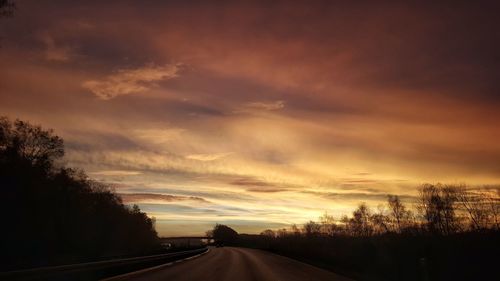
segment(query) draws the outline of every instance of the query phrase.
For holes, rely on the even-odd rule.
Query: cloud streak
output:
[[[115,170],[107,170],[105,171],[92,172],[89,174],[99,176],[133,176],[139,175],[143,174],[139,171],[133,171]]]
[[[224,158],[232,154],[231,152],[227,153],[222,153],[204,154],[195,154],[187,155],[186,158],[188,159],[202,161],[213,161]]]
[[[143,67],[132,69],[121,69],[110,75],[109,75],[102,79],[85,81],[82,86],[92,92],[97,97],[104,100],[109,100],[122,95],[128,95],[146,92],[156,85],[155,83],[160,81],[172,79],[178,76],[180,64],[172,64],[161,66],[147,65]]]
[[[148,193],[119,193],[120,196],[125,203],[129,204],[133,203],[156,202],[169,202],[188,201],[192,201],[200,203],[209,203],[208,201],[200,197],[192,196],[184,196],[164,194]]]
[[[251,102],[246,104],[246,107],[251,109],[255,109],[264,110],[270,111],[283,109],[285,106],[285,102],[280,100],[279,101],[269,102]]]

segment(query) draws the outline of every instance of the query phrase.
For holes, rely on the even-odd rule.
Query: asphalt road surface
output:
[[[335,281],[346,281],[350,279],[316,267],[291,259],[263,251],[243,248],[225,247],[220,248],[211,248],[209,252],[203,255],[193,259],[169,265],[162,266],[154,270],[144,272],[137,274],[132,274],[125,277],[117,278],[117,280],[152,281],[160,280],[177,281],[195,281],[199,280],[208,281],[248,281],[252,280],[259,281],[294,281],[303,280],[320,281],[324,280]]]

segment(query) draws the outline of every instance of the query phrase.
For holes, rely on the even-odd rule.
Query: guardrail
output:
[[[4,272],[0,273],[0,280],[20,280],[24,281],[41,280],[52,280],[56,281],[63,280],[98,280],[104,278],[126,273],[154,266],[192,256],[206,252],[208,249],[207,247],[198,249],[172,253],[155,255],[120,259],[86,263],[58,266],[45,267],[16,271]]]

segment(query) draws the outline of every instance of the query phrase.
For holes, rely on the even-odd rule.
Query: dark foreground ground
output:
[[[309,280],[319,281],[323,280],[336,281],[347,281],[351,279],[330,272],[301,262],[267,252],[253,249],[229,247],[211,248],[209,252],[199,257],[186,261],[178,263],[168,264],[154,270],[136,274],[110,279],[113,280],[134,280],[138,281],[142,280],[147,281],[161,280],[192,281],[200,280],[207,281],[215,280],[219,281],[230,280],[246,281],[252,280],[267,281],[280,281]]]

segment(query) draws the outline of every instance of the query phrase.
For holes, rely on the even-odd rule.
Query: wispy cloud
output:
[[[73,56],[74,56],[72,48],[68,46],[64,46],[56,43],[53,37],[48,34],[44,34],[41,36],[41,40],[45,45],[45,59],[51,61],[66,62],[70,61]]]
[[[159,144],[163,144],[170,141],[175,140],[181,140],[186,130],[181,128],[165,128],[163,129],[138,129],[133,131],[133,135],[138,138],[152,143]]]
[[[195,154],[187,155],[186,158],[188,159],[202,161],[212,161],[227,157],[233,153],[229,152],[227,153],[222,153],[204,154]]]
[[[208,203],[208,201],[203,198],[194,196],[184,196],[164,194],[152,193],[120,193],[119,195],[125,203],[132,203],[149,202],[158,201],[165,202],[188,201],[195,201],[199,202]]]
[[[289,191],[289,190],[285,188],[273,187],[251,187],[246,189],[246,191],[250,192],[265,193],[271,193],[284,192]]]
[[[267,187],[274,186],[274,185],[268,182],[263,181],[255,179],[247,178],[239,178],[230,182],[233,185],[244,186],[248,186],[257,187],[255,186],[262,187]]]
[[[285,102],[281,100],[277,100],[279,101],[267,102],[250,102],[244,105],[246,109],[250,109],[265,110],[270,111],[283,109],[285,106]]]
[[[104,171],[93,172],[89,173],[92,175],[101,176],[131,176],[140,175],[143,173],[139,171],[135,171],[117,170],[106,170]]]
[[[146,65],[146,66],[134,69],[121,69],[114,73],[100,80],[92,80],[86,81],[81,85],[85,88],[89,90],[99,98],[106,100],[114,98],[121,95],[126,95],[139,93],[147,91],[154,87],[156,82],[171,79],[177,77],[179,72],[180,64],[168,64],[163,66]]]
[[[316,195],[327,199],[336,200],[353,200],[358,202],[365,201],[373,201],[379,203],[387,200],[389,193],[377,193],[355,192],[344,193],[334,192],[325,192],[307,191],[303,191],[304,193]],[[398,196],[403,200],[407,202],[416,202],[417,197],[414,195],[403,195],[399,194]]]
[[[241,177],[230,182],[232,185],[245,187],[245,190],[249,192],[266,193],[272,193],[283,192],[292,190],[289,185],[285,184],[279,184],[271,182],[263,181],[258,179],[247,177]]]

